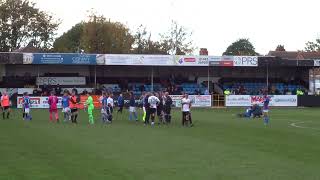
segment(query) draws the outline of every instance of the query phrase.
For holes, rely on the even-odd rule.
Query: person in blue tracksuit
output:
[[[30,97],[29,97],[27,92],[26,91],[23,95],[23,103],[22,101],[23,109],[23,119],[26,120],[32,120],[32,117],[30,113],[31,104]]]
[[[71,119],[71,110],[69,106],[70,106],[70,96],[68,91],[65,91],[63,96],[62,99],[62,109],[63,107],[62,111],[64,115],[64,122],[70,121]]]
[[[122,115],[124,105],[124,101],[123,94],[121,93],[118,98],[117,100],[119,109],[118,109],[117,113],[119,113],[119,111]]]
[[[269,98],[266,94],[264,97],[263,104],[263,110],[264,124],[267,125],[269,124],[269,119],[270,121],[269,116],[269,110],[270,96]]]
[[[130,122],[132,120],[138,121],[137,113],[136,112],[136,107],[135,98],[133,94],[133,93],[130,94],[129,109],[129,118]]]

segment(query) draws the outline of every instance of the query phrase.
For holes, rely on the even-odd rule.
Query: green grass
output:
[[[316,180],[320,179],[320,109],[273,109],[271,113],[271,127],[264,127],[262,120],[251,120],[239,119],[234,116],[240,109],[201,109],[193,111],[193,118],[196,126],[192,128],[181,128],[180,123],[180,112],[174,112],[174,123],[168,127],[145,127],[140,123],[129,122],[126,114],[122,119],[118,118],[111,126],[102,127],[100,121],[96,119],[96,127],[92,128],[87,127],[86,115],[82,112],[80,120],[81,124],[75,127],[70,124],[49,124],[47,110],[32,110],[34,120],[29,123],[22,121],[21,112],[14,111],[11,120],[0,120],[0,179],[11,180],[72,180],[105,179],[116,180],[120,179],[137,180],[231,180]],[[291,123],[301,122],[305,122],[297,125],[307,128],[299,128],[290,126]]]

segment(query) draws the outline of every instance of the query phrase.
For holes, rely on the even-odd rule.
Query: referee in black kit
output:
[[[163,108],[165,121],[168,125],[169,124],[171,123],[171,110],[172,104],[173,102],[171,97],[170,97],[168,92],[165,92],[164,99],[163,97],[164,105],[164,110]]]

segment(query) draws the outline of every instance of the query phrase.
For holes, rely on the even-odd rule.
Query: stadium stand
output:
[[[249,94],[247,95],[252,95],[263,94],[263,91],[265,91],[267,87],[266,80],[264,79],[240,79],[235,78],[231,79],[222,79],[220,82],[224,90],[227,89],[231,91],[231,94],[242,95]],[[268,90],[269,94],[280,95],[285,94],[289,95],[290,94],[296,94],[296,90],[304,90],[305,92],[307,85],[302,81],[297,79],[292,81],[286,82],[284,80],[278,79],[270,79],[269,81],[269,85]]]

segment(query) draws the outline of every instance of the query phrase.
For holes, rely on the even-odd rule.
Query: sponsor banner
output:
[[[23,64],[23,57],[22,53],[0,52],[0,64]]]
[[[234,58],[233,62],[234,66],[238,66],[251,67],[257,67],[258,65],[258,57],[256,56],[236,56],[232,57]]]
[[[211,99],[212,101],[211,95],[189,95],[189,99],[190,99],[192,103],[192,107],[211,107]],[[181,107],[181,103],[182,95],[170,95],[171,99],[172,97],[173,105],[176,107]]]
[[[228,95],[230,96],[226,96],[226,101],[225,103],[227,107],[231,107],[234,106],[234,107],[245,106],[247,107],[253,105],[251,104],[256,104],[263,105],[263,103],[264,97],[259,95],[258,96],[244,95]],[[298,99],[296,95],[270,95],[270,101],[269,106],[280,107],[296,107],[298,104]]]
[[[7,92],[9,96],[11,96],[16,93],[18,93],[18,88],[0,88],[0,92],[2,93],[6,91]]]
[[[107,54],[109,55],[105,55],[105,64],[108,65],[137,65],[152,66],[156,65],[157,66],[170,66],[174,65],[174,63],[173,56],[169,55],[131,55],[111,54]]]
[[[318,60],[314,60],[314,66],[320,66],[320,60],[316,59]]]
[[[49,97],[30,97],[31,107],[37,109],[37,108],[42,109],[49,108],[49,106],[48,101]],[[78,104],[78,108],[81,109],[85,108],[84,107],[84,105],[87,99],[87,96],[80,96],[80,103]],[[94,105],[96,108],[100,108],[101,107],[101,103],[99,101],[99,97],[101,96],[92,96],[92,97],[94,101]],[[22,105],[23,97],[17,97],[17,108],[22,108]],[[62,103],[61,105],[62,97],[58,97],[58,105],[57,103],[58,108],[62,108]]]
[[[177,107],[181,107],[181,103],[182,95],[170,95],[170,97],[171,97],[173,102],[173,106]]]
[[[256,56],[209,56],[209,65],[212,66],[217,66],[230,67],[234,66],[253,67],[257,67],[258,65],[258,57]]]
[[[86,85],[86,78],[84,77],[37,77],[37,85],[70,85]]]
[[[103,55],[97,54],[99,55],[93,54],[83,54],[77,53],[67,54],[47,53],[24,53],[23,56],[23,64],[53,64],[74,65],[104,65],[105,63],[105,56]]]
[[[34,88],[18,88],[18,94],[21,95],[25,93],[26,91],[29,95],[33,94],[33,92]]]
[[[217,66],[230,67],[234,66],[234,60],[233,56],[209,56],[209,66]]]
[[[31,107],[32,108],[38,108],[40,109],[49,108],[48,99],[50,97],[30,97]],[[17,108],[22,108],[22,105],[23,97],[17,97]],[[60,97],[58,97],[58,105],[57,103],[58,108],[61,108],[61,102],[62,98]]]
[[[208,66],[209,64],[209,56],[175,56],[175,64],[179,66]]]
[[[241,106],[251,106],[251,96],[249,95],[228,95],[227,97],[226,95],[225,106],[229,107],[236,106],[234,107]]]
[[[90,87],[86,88],[75,88],[77,90],[78,94],[80,94],[84,92],[85,91],[89,92],[93,92],[93,89],[95,88],[91,88]],[[62,93],[66,90],[67,90],[71,93],[74,88],[66,88],[62,88]]]

